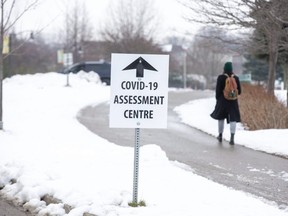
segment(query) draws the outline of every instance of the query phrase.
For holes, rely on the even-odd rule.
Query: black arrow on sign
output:
[[[126,67],[123,70],[123,71],[126,70],[136,69],[136,77],[144,77],[144,69],[155,71],[157,71],[153,66],[149,64],[146,60],[141,57],[140,57],[134,61]]]

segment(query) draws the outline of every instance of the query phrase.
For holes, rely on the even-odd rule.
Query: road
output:
[[[16,206],[10,202],[0,197],[0,216],[31,216],[33,215],[29,213],[24,211],[22,207]]]
[[[288,207],[288,160],[284,158],[257,151],[237,145],[231,147],[225,140],[221,145],[217,142],[216,138],[198,130],[183,124],[173,110],[175,106],[182,104],[194,99],[208,97],[212,97],[211,92],[195,91],[179,92],[169,92],[168,121],[168,129],[141,129],[140,140],[140,145],[151,144],[157,144],[165,151],[169,159],[178,161],[188,165],[192,168],[194,173],[219,183],[235,189],[247,192],[270,201],[276,202],[280,208]],[[121,129],[109,128],[108,123],[109,115],[108,117],[109,107],[106,102],[95,107],[85,107],[77,119],[91,131],[108,140],[119,145],[128,146],[134,146],[134,129]],[[237,142],[237,133],[236,135],[236,144]]]

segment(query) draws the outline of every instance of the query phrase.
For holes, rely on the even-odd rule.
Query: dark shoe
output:
[[[229,144],[232,145],[236,144],[234,142],[234,135],[236,134],[231,134],[230,140]]]
[[[222,142],[222,134],[220,133],[217,138],[219,142]]]

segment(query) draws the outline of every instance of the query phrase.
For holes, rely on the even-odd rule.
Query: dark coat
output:
[[[216,105],[214,110],[211,114],[210,116],[215,119],[217,120],[221,120],[226,119],[228,123],[232,121],[240,122],[241,120],[239,108],[238,104],[238,100],[228,100],[224,98],[223,91],[225,87],[225,81],[227,77],[223,74],[222,74],[217,77],[216,91]],[[238,91],[238,95],[242,94],[241,93],[241,87],[239,79],[235,74],[234,76],[235,80],[236,80]]]

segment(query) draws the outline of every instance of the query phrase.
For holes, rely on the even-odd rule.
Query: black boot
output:
[[[236,134],[231,133],[230,142],[229,143],[230,145],[234,145],[235,144],[234,141],[234,135]]]
[[[219,133],[218,137],[217,138],[219,142],[222,142],[222,133]]]

